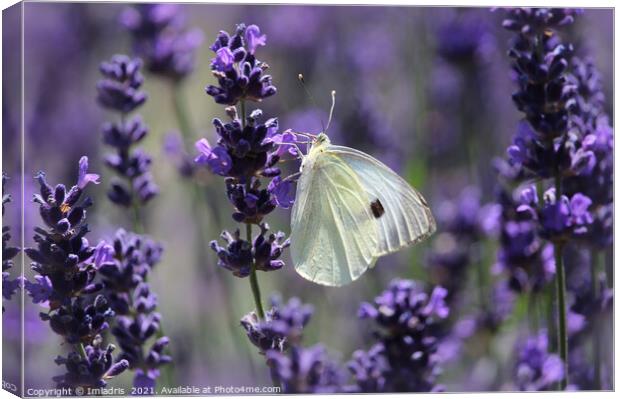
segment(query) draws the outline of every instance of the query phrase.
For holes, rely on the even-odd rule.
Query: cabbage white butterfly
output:
[[[326,133],[321,133],[317,136],[313,136],[312,145],[307,154],[302,156],[302,161],[291,218],[291,253],[294,266],[299,274],[310,281],[327,286],[341,286],[356,280],[382,256],[397,251],[426,238],[435,231],[436,225],[428,205],[421,195],[402,178],[381,162],[365,153],[348,147],[332,145]]]

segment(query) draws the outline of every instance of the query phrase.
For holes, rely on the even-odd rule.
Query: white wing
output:
[[[306,160],[302,174],[297,184],[297,197],[292,211],[291,226],[291,254],[296,271],[305,278],[316,283],[332,286],[340,286],[351,282],[359,277],[374,263],[379,241],[378,224],[372,215],[367,194],[353,170],[339,158],[322,152]]]
[[[326,151],[337,156],[349,165],[356,173],[371,201],[378,199],[386,213],[376,219],[380,224],[380,239],[377,257],[397,251],[407,246],[425,239],[435,231],[436,225],[431,212],[424,198],[402,178],[384,164],[369,155],[357,150],[347,147],[329,145]]]

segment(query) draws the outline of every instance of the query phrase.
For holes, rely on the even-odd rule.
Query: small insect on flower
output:
[[[300,134],[311,140],[311,147],[307,154],[301,155],[302,161],[291,221],[291,254],[297,272],[305,278],[316,283],[331,286],[341,286],[357,279],[369,268],[373,267],[379,257],[398,251],[431,235],[435,230],[435,222],[430,210],[422,196],[403,179],[381,162],[367,154],[348,147],[332,145],[327,135],[323,132],[318,135]],[[330,122],[334,106],[332,102]],[[331,99],[335,101],[335,91]]]

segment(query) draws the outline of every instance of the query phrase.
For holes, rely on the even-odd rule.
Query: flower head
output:
[[[110,308],[106,299],[103,295],[97,295],[93,301],[89,303],[85,298],[81,297],[75,298],[65,305],[52,310],[49,314],[42,313],[41,318],[50,322],[50,326],[55,333],[64,337],[68,343],[72,344],[83,343],[89,343],[100,333],[109,328],[108,319],[115,315]]]
[[[574,16],[582,13],[582,9],[558,8],[505,8],[507,16],[502,25],[505,29],[519,32],[525,35],[532,35],[540,32],[545,29],[552,27],[556,27],[570,24],[574,22]]]
[[[114,55],[110,61],[104,62],[100,65],[100,71],[104,77],[97,85],[99,103],[105,107],[120,112],[127,113],[142,105],[146,100],[146,94],[139,90],[143,82],[143,78],[140,72],[141,62],[139,59],[132,59],[123,55]]]
[[[307,325],[314,311],[312,306],[304,304],[297,298],[291,298],[287,303],[283,303],[279,297],[272,297],[272,308],[268,311],[264,320],[259,320],[256,314],[252,312],[244,316],[241,320],[241,324],[245,330],[251,342],[263,353],[269,350],[275,350],[284,351],[292,345],[296,345],[300,344],[304,327]]]
[[[272,83],[271,76],[262,73],[269,67],[254,56],[258,47],[266,45],[266,37],[256,25],[245,26],[244,24],[239,24],[232,38],[227,32],[221,31],[211,49],[217,54],[211,63],[213,74],[218,80],[218,86],[210,85],[206,87],[206,93],[214,98],[215,102],[220,104],[233,105],[242,100],[260,101],[275,94],[276,90]]]
[[[497,261],[493,268],[495,273],[507,273],[509,287],[516,292],[538,291],[555,276],[555,263],[553,245],[544,243],[539,234],[539,229],[531,211],[535,214],[538,201],[538,195],[534,187],[522,189],[520,203],[532,204],[522,208],[518,201],[514,200],[510,194],[504,191],[499,191],[498,202],[501,207],[500,226],[500,246],[497,256]]]
[[[259,179],[253,179],[249,188],[242,184],[236,183],[234,179],[226,179],[226,191],[230,202],[235,207],[235,211],[232,216],[234,220],[240,223],[260,223],[265,216],[273,211],[276,207],[276,202],[271,192],[267,189],[261,188]]]
[[[145,61],[147,69],[154,74],[158,74],[176,81],[181,80],[193,71],[195,60],[195,51],[202,42],[203,38],[202,32],[198,29],[186,30],[179,4],[139,4],[127,8],[121,13],[120,20],[121,24],[132,33],[133,41],[133,49],[136,54]]]
[[[66,367],[67,373],[53,378],[57,382],[59,388],[88,387],[93,388],[99,388],[107,386],[107,380],[120,374],[128,368],[128,363],[126,360],[114,361],[112,354],[116,347],[110,344],[105,348],[102,347],[103,339],[98,335],[93,341],[92,345],[87,345],[85,348],[86,357],[85,358],[75,352],[71,352],[67,357],[60,356],[56,358],[55,362]]]
[[[553,389],[555,383],[559,382],[563,377],[564,373],[564,368],[561,360],[558,355],[548,353],[548,345],[547,332],[543,330],[536,335],[528,338],[523,342],[519,343],[517,348],[518,354],[517,363],[515,368],[516,382],[520,390],[529,391],[537,391]]]
[[[123,179],[116,178],[112,180],[107,194],[109,199],[115,204],[125,207],[145,204],[157,195],[159,190],[150,173],[152,159],[147,153],[134,146],[143,140],[148,133],[148,129],[140,117],[137,116],[127,121],[122,120],[117,123],[106,123],[103,127],[103,139],[104,143],[114,148],[116,152],[105,155],[105,164]],[[131,82],[135,81],[131,87],[139,88],[142,83],[142,78],[140,74],[141,62],[137,60],[132,60],[126,56],[116,55],[111,62],[102,64],[102,73],[106,76],[107,69],[113,70],[120,69],[126,73],[122,76]],[[133,103],[131,109],[126,109],[122,107],[111,107],[122,113],[127,113],[142,104],[146,100],[145,96],[140,103]]]
[[[553,239],[558,239],[565,238],[569,235],[580,235],[586,233],[589,225],[593,223],[593,218],[589,210],[592,201],[586,196],[580,193],[575,193],[570,199],[564,195],[558,200],[555,195],[555,189],[549,189],[544,195],[544,204],[540,208],[538,202],[531,202],[538,197],[535,192],[536,188],[532,186],[528,190],[529,194],[522,197],[523,204],[518,207],[517,211],[525,214],[535,220],[539,220],[541,227],[541,235],[546,238]]]
[[[119,150],[128,150],[131,146],[140,142],[148,135],[148,128],[144,123],[142,119],[139,115],[137,115],[124,123],[108,123],[104,124],[102,129],[103,135],[103,143]]]
[[[241,235],[238,229],[232,234],[226,231],[222,233],[221,237],[225,240],[227,244],[226,248],[220,246],[216,240],[211,242],[211,248],[218,254],[218,266],[222,267],[233,272],[236,277],[247,277],[250,273],[253,263],[255,266],[256,270],[267,271],[273,271],[282,268],[285,264],[278,258],[281,256],[283,249],[289,246],[289,240],[284,240],[284,234],[280,232],[267,235],[270,227],[266,224],[260,224],[261,230],[251,243],[245,240],[241,239]]]
[[[318,344],[308,348],[293,346],[288,353],[283,353],[277,350],[271,350],[267,352],[266,356],[271,368],[272,372],[282,384],[283,392],[288,393],[333,393],[342,391],[343,375],[334,361],[330,359],[325,349],[322,345]]]
[[[378,388],[388,392],[400,391],[405,392],[433,391],[439,389],[435,384],[436,377],[440,371],[436,354],[438,338],[434,336],[434,327],[438,321],[448,316],[449,310],[445,302],[446,290],[436,286],[430,296],[420,289],[415,282],[408,280],[393,280],[385,291],[375,298],[374,304],[364,303],[360,306],[358,314],[361,319],[373,319],[379,329],[376,331],[377,343],[367,354],[358,351],[349,366],[355,377],[360,379],[358,383],[360,388],[371,389]],[[367,375],[372,370],[372,376]]]

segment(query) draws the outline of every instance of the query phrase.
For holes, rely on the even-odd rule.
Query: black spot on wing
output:
[[[376,201],[371,202],[370,207],[374,217],[378,219],[379,218],[384,215],[385,211],[385,210],[382,204],[379,199],[374,200]]]

